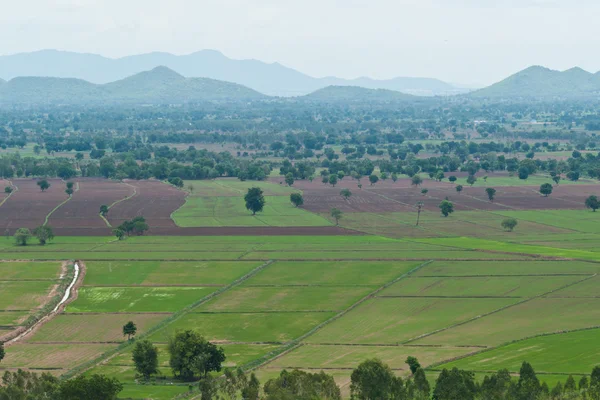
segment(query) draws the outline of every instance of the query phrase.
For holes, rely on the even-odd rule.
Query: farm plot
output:
[[[37,180],[31,179],[18,179],[13,181],[13,185],[18,188],[0,207],[0,228],[3,231],[8,230],[10,234],[14,234],[16,229],[24,227],[32,229],[43,224],[47,215],[69,197],[64,193],[65,187],[65,183],[58,179],[47,179],[51,186],[46,191],[42,192],[37,184]]]
[[[600,333],[597,329],[579,331],[538,337],[516,342],[445,364],[435,368],[450,368],[455,367],[475,371],[496,371],[505,368],[512,372],[518,372],[523,361],[526,360],[536,367],[536,372],[565,374],[569,373],[580,374],[587,374],[597,365],[600,354],[600,350],[597,345]]]
[[[448,329],[415,342],[416,344],[497,346],[510,341],[540,335],[593,327],[597,327],[600,314],[600,299],[589,299],[537,298],[514,306],[494,314],[483,317],[466,324]]]
[[[367,301],[341,318],[327,326],[306,340],[308,343],[325,344],[394,344],[403,343],[416,338],[456,324],[463,323],[484,314],[492,312],[515,303],[517,299],[441,299],[425,298],[403,299],[379,298]]]
[[[111,234],[104,220],[101,219],[99,215],[100,206],[105,205],[110,206],[116,202],[134,194],[134,188],[125,184],[115,181],[103,179],[85,178],[80,178],[75,181],[79,190],[74,193],[70,201],[66,203],[54,212],[49,219],[49,225],[58,230],[57,232],[62,232],[64,228],[75,228],[79,229],[88,228],[100,229],[106,234]]]
[[[600,272],[600,264],[577,261],[535,261],[531,260],[527,261],[459,261],[434,261],[425,268],[415,272],[413,276],[432,277],[438,277],[495,276],[506,277],[535,275],[533,276],[572,275],[582,275],[582,278]]]
[[[137,216],[143,216],[151,229],[154,228],[176,228],[175,224],[171,218],[171,214],[180,207],[184,203],[185,193],[172,186],[159,181],[152,180],[136,181],[126,180],[125,184],[132,186],[135,191],[135,195],[127,200],[115,204],[110,210],[107,217],[112,226],[119,226],[123,221],[131,219]]]

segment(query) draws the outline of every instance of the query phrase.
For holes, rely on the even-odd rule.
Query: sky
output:
[[[531,65],[542,65],[554,69],[562,70],[577,66],[592,72],[600,71],[600,53],[597,46],[600,30],[597,18],[600,13],[600,1],[594,0],[206,0],[0,0],[0,55],[47,49],[94,53],[113,58],[155,51],[186,54],[205,49],[219,50],[230,58],[243,59],[252,58],[267,62],[277,62],[316,77],[333,76],[352,78],[363,76],[382,79],[398,76],[431,77],[454,83],[479,86],[491,84]]]

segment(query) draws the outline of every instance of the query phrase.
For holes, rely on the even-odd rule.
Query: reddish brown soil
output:
[[[17,229],[23,227],[30,228],[34,228],[44,223],[46,215],[62,202],[68,198],[65,192],[65,183],[58,179],[47,179],[52,186],[43,193],[37,185],[37,179],[16,179],[11,182],[19,188],[0,208],[0,230],[4,233],[7,228],[10,234],[14,234]]]
[[[79,186],[79,190],[74,193],[70,201],[66,203],[54,212],[49,220],[49,225],[55,228],[92,228],[105,229],[107,226],[105,222],[99,215],[99,210],[101,205],[105,205],[109,206],[116,201],[126,198],[134,193],[133,188],[117,181],[103,179],[89,178],[81,178],[75,181]]]
[[[177,228],[174,222],[171,218],[171,214],[184,204],[186,193],[172,186],[156,180],[134,181],[128,180],[125,183],[135,188],[136,195],[129,199],[119,203],[110,209],[107,217],[112,226],[118,226],[124,221],[139,216],[143,216],[151,228]]]

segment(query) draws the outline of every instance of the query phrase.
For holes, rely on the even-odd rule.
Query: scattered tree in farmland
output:
[[[329,177],[328,181],[334,188],[337,183],[338,183],[338,179],[337,175],[333,174],[332,173]]]
[[[108,214],[109,209],[107,205],[101,205],[100,208],[100,213],[102,216],[106,216],[107,212]]]
[[[476,183],[477,179],[474,175],[469,175],[466,180],[467,184],[470,184],[468,185],[472,186]]]
[[[336,226],[339,225],[339,220],[342,218],[343,212],[336,208],[332,208],[330,211],[331,216],[335,219],[336,225]]]
[[[5,355],[4,343],[2,342],[0,342],[0,362],[4,359]]]
[[[13,189],[12,187],[8,186],[6,186],[4,190],[5,193],[8,194],[12,193]]]
[[[383,399],[406,399],[406,388],[402,379],[396,376],[390,368],[379,359],[371,359],[363,362],[352,372],[350,390],[352,399],[368,400]]]
[[[556,185],[558,185],[561,179],[561,177],[557,175],[556,175],[552,177],[552,179]]]
[[[545,197],[547,197],[552,193],[553,189],[552,185],[549,183],[545,183],[541,185],[539,191]]]
[[[436,172],[435,177],[436,180],[441,182],[445,177],[444,171],[440,170]]]
[[[506,230],[507,231],[512,232],[516,226],[517,226],[518,222],[515,218],[505,218],[501,223],[502,228]]]
[[[53,240],[55,236],[54,235],[52,228],[46,225],[42,225],[34,229],[33,234],[38,240],[40,244],[41,245],[45,245],[47,241],[49,241]]]
[[[421,366],[417,358],[413,356],[408,356],[405,362],[409,367],[412,374],[416,374],[415,373]]]
[[[348,189],[343,189],[340,191],[340,195],[346,200],[348,200],[352,195],[351,191]]]
[[[262,211],[266,202],[263,193],[262,189],[257,187],[253,187],[248,189],[248,191],[244,198],[246,204],[246,208],[252,212],[252,215],[254,215],[258,212]]]
[[[428,189],[424,188],[422,190],[421,188],[421,193],[424,197],[428,192]]]
[[[446,217],[450,214],[454,212],[454,207],[452,202],[448,200],[444,200],[440,203],[439,207],[443,216]]]
[[[416,205],[417,209],[417,217],[416,226],[419,226],[420,216],[420,215],[422,211],[422,207],[423,209],[424,204],[422,201],[418,201]]]
[[[381,179],[385,182],[388,178],[388,174],[386,172],[382,172],[381,175]]]
[[[496,194],[496,189],[492,188],[486,188],[486,193],[490,202],[493,202],[494,199]]]
[[[285,177],[285,181],[288,186],[292,186],[294,183],[294,177],[292,173],[290,172],[288,173],[287,173]]]
[[[451,176],[449,176],[448,180],[452,183],[456,182],[457,181],[457,177],[453,175]]]
[[[168,345],[168,349],[170,356],[170,365],[175,376],[189,382],[199,375],[204,377],[213,371],[219,372],[226,357],[222,349],[207,341],[204,337],[194,330],[178,331],[174,336],[169,339]]]
[[[31,238],[31,231],[27,228],[18,228],[14,236],[16,244],[16,245],[21,246],[26,246]]]
[[[192,193],[193,195],[195,188],[193,184],[189,184],[187,188],[191,195]]]
[[[149,341],[147,340],[137,341],[133,350],[132,357],[136,370],[147,381],[150,377],[150,376],[158,372],[158,348]]]
[[[293,193],[291,194],[290,195],[290,200],[292,204],[296,207],[302,206],[304,202],[303,197],[301,193]]]
[[[121,229],[117,228],[112,230],[113,234],[117,237],[118,240],[122,240],[125,238],[126,232]]]
[[[124,325],[122,329],[123,335],[128,337],[128,340],[132,340],[130,339],[135,335],[137,331],[137,327],[135,323],[133,321],[129,321]]]
[[[324,175],[322,178],[322,183],[326,185],[329,183],[329,177],[328,175]]]
[[[319,373],[310,373],[298,370],[294,370],[290,372],[283,370],[278,377],[267,381],[264,386],[264,391],[267,400],[292,399],[306,399],[341,400],[341,394],[340,390],[332,376],[326,374],[322,371]]]
[[[74,192],[73,186],[74,186],[73,182],[67,182],[66,184],[66,188],[65,193],[71,196]]]
[[[46,179],[44,179],[39,181],[38,180],[37,184],[40,188],[42,192],[43,192],[48,189],[51,185]]]
[[[458,193],[461,193],[463,189],[463,186],[461,185],[457,185],[455,188]]]
[[[418,175],[414,175],[411,179],[411,185],[418,186],[420,186],[421,185],[423,181],[421,177]]]
[[[528,168],[523,166],[518,169],[518,175],[519,179],[523,180],[527,180],[529,176],[530,172]]]
[[[375,184],[379,181],[379,177],[377,175],[371,174],[369,177],[370,184],[371,186]]]
[[[179,177],[171,177],[166,180],[170,183],[170,184],[180,189],[184,187],[184,181]]]
[[[600,209],[600,201],[597,196],[593,195],[592,195],[587,198],[586,197],[585,204],[586,208],[591,209],[592,209],[594,213],[599,207]]]
[[[391,174],[391,178],[394,183],[397,182],[398,178],[398,176],[395,172]]]

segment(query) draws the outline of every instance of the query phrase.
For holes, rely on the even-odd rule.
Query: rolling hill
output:
[[[0,78],[9,79],[20,76],[34,76],[76,78],[99,84],[113,82],[159,66],[165,66],[186,77],[203,77],[236,83],[248,87],[265,94],[277,96],[302,96],[328,86],[358,86],[374,89],[386,89],[421,95],[444,95],[462,93],[467,91],[436,79],[422,78],[397,78],[386,80],[379,80],[364,78],[349,80],[333,77],[315,78],[277,63],[267,63],[256,60],[233,60],[214,50],[205,50],[182,56],[157,52],[114,59],[92,54],[86,54],[49,50],[0,56]]]
[[[382,89],[370,89],[354,86],[329,86],[325,88],[320,89],[308,95],[298,98],[305,101],[322,102],[328,103],[337,102],[405,102],[418,100],[423,98],[395,91]]]
[[[21,105],[44,104],[69,104],[73,105],[86,104],[172,104],[193,103],[211,101],[240,101],[259,100],[267,97],[255,91],[237,84],[204,78],[186,78],[165,67],[157,67],[150,71],[142,72],[127,78],[114,82],[102,85],[91,83],[81,79],[40,77],[18,77],[0,85],[0,104],[16,104]]]
[[[528,99],[579,98],[598,97],[600,93],[600,74],[592,74],[580,68],[573,68],[562,72],[539,66],[532,66],[488,87],[472,92],[467,96],[475,98],[519,98]]]

